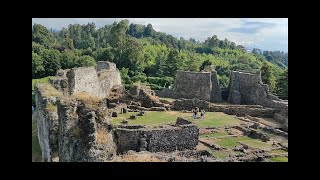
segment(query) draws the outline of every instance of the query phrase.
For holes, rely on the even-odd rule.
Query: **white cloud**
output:
[[[245,46],[256,47],[267,50],[279,50],[288,51],[288,18],[65,18],[61,19],[55,18],[32,18],[32,24],[37,23],[41,24],[47,27],[47,28],[60,29],[69,25],[77,23],[82,24],[86,24],[93,21],[97,27],[102,27],[107,24],[111,24],[115,21],[119,22],[122,19],[128,19],[131,23],[148,25],[147,24],[152,24],[155,30],[170,34],[178,38],[183,37],[186,39],[193,38],[200,41],[204,41],[208,37],[215,35],[217,35],[220,40],[226,38],[229,40]]]

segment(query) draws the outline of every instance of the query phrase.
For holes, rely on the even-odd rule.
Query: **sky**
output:
[[[85,24],[94,22],[97,28],[98,28],[111,24],[115,21],[119,22],[123,19],[128,19],[130,23],[146,25],[150,23],[156,31],[160,31],[174,36],[178,38],[182,37],[187,40],[193,38],[197,41],[203,42],[206,39],[215,35],[221,40],[227,39],[234,42],[238,45],[242,45],[248,48],[258,48],[262,50],[267,50],[276,51],[276,50],[288,52],[288,18],[32,18],[32,26],[34,23],[41,24],[50,29],[59,30],[64,27],[68,27],[69,24]]]

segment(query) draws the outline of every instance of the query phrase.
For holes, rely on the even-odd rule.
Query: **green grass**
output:
[[[274,162],[288,162],[288,158],[286,157],[279,157],[281,156],[272,158],[270,159]]]
[[[256,139],[251,139],[251,138],[247,140],[241,140],[240,142],[245,144],[249,146],[249,147],[262,149],[265,148],[270,148],[271,146],[272,145],[267,143],[260,141],[262,140]]]
[[[275,149],[277,150],[272,150],[271,153],[275,153],[279,154],[288,153],[287,151],[280,149]]]
[[[49,82],[49,78],[54,76],[47,76],[49,77],[45,77],[40,79],[32,79],[32,105],[35,105],[35,99],[34,90],[36,83],[41,83],[48,84]]]
[[[32,123],[32,161],[37,161],[41,160],[41,151],[38,139],[37,128],[37,123],[38,122],[34,121]]]
[[[220,139],[216,140],[215,142],[218,146],[228,148],[232,148],[238,145],[240,144],[236,142],[240,142],[244,140],[250,140],[252,139],[246,136],[242,136],[240,137],[235,137]]]
[[[129,124],[132,125],[144,125],[149,126],[165,124],[170,123],[175,123],[176,121],[176,117],[173,115],[169,114],[165,112],[153,111],[148,111],[146,116],[137,116],[137,119],[133,120],[129,120]],[[128,112],[130,113],[120,114],[118,117],[114,118],[111,120],[113,124],[120,124],[120,122],[124,119],[129,118],[131,114],[132,115],[139,113],[137,112]]]
[[[225,132],[221,132],[206,134],[200,135],[200,137],[206,138],[208,135],[209,139],[211,137],[219,137],[228,135],[228,133],[224,131]]]
[[[213,156],[219,158],[220,159],[224,159],[228,157],[231,153],[230,152],[222,151],[214,151],[210,152]]]
[[[185,113],[177,111],[147,111],[147,115],[145,116],[137,116],[137,120],[129,120],[129,124],[134,125],[157,125],[171,123],[175,123],[177,118],[177,117],[182,116],[180,117],[185,117],[194,122],[201,128],[209,126],[210,127],[226,126],[233,125],[239,125],[241,121],[237,119],[232,116],[224,114],[225,113],[219,112],[207,112],[204,120],[196,119],[192,119],[192,114],[190,113]],[[132,112],[124,114],[119,114],[119,116],[115,118],[112,118],[112,123],[115,124],[119,124],[122,120],[130,117],[130,115],[137,114],[137,112]]]
[[[258,139],[254,139],[246,136],[241,136],[239,137],[235,137],[220,139],[214,141],[218,146],[228,148],[232,148],[240,144],[236,142],[239,142],[245,144],[252,148],[257,148],[261,149],[266,148],[270,148],[271,146],[270,144],[263,142],[262,141]]]

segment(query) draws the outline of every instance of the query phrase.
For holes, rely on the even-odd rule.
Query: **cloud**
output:
[[[86,24],[90,22],[94,22],[98,28],[111,24],[115,21],[118,22],[123,19],[128,19],[131,23],[147,25],[148,23],[152,24],[155,30],[170,34],[178,38],[182,37],[185,39],[193,38],[200,41],[203,41],[216,34],[218,38],[223,40],[225,38],[238,44],[244,45],[246,47],[255,47],[267,50],[275,50],[288,51],[288,18],[59,18],[32,18],[32,24],[37,23],[53,29],[60,29],[63,27],[68,27],[69,24]]]

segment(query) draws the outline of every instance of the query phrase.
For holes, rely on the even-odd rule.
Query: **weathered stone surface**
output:
[[[259,117],[273,117],[275,112],[277,112],[273,109],[269,108],[265,108],[259,105],[220,105],[197,99],[179,99],[175,101],[174,102],[173,109],[176,110],[186,110],[190,111],[195,108],[197,107],[201,109],[205,109],[206,111],[217,112],[223,112],[230,115],[244,116],[247,115]]]
[[[134,100],[139,102],[142,104],[140,105],[147,108],[156,107],[164,107],[164,104],[160,102],[159,97],[157,96],[155,96],[155,92],[148,86],[141,84],[135,84],[137,85],[133,85],[131,89],[129,91],[130,95],[132,96]]]
[[[177,150],[194,149],[198,143],[199,129],[195,124],[186,124],[182,125],[170,126],[165,126],[157,128],[140,128],[136,129],[122,128],[118,127],[115,131],[117,137],[116,141],[118,148],[118,152],[121,153],[131,150],[139,151],[142,148],[152,152],[156,152],[161,151],[168,152]],[[143,142],[143,144],[140,143]]]
[[[65,98],[58,101],[59,131],[59,154],[61,162],[100,162],[109,160],[116,155],[116,146],[113,140],[113,136],[110,131],[109,126],[110,122],[106,117],[106,110],[102,107],[97,107],[94,109],[88,108],[93,106],[86,105],[86,102],[72,99]]]
[[[221,91],[217,76],[217,72],[215,71],[211,71],[211,81],[212,85],[211,89],[210,102],[221,102],[222,100]]]
[[[172,89],[165,88],[161,91],[157,91],[157,95],[161,97],[178,98],[194,98],[207,101],[215,102],[219,102],[222,100],[220,86],[218,81],[216,71],[204,72],[197,72],[181,71],[177,71],[174,83]]]
[[[262,83],[261,78],[261,74],[259,70],[257,73],[250,73],[246,72],[232,71],[230,75],[229,96],[228,101],[235,104],[258,104],[267,107],[272,108],[277,110],[282,117],[282,118],[275,117],[284,123],[287,123],[287,119],[288,115],[288,102],[284,101],[269,93],[269,89],[268,85]]]
[[[55,88],[48,84],[37,84],[35,88],[36,111],[33,113],[37,114],[33,116],[37,117],[38,138],[42,154],[42,161],[47,162],[52,162],[55,157],[57,156],[58,152],[58,119],[56,103],[57,97],[62,96],[62,93],[56,90]]]
[[[176,123],[176,125],[183,125],[188,124],[192,124],[192,121],[191,121],[186,118],[178,117]]]
[[[121,78],[119,70],[116,67],[114,63],[106,62],[98,62],[97,68],[93,67],[80,67],[64,70],[59,70],[55,77],[49,79],[49,81],[56,89],[60,90],[66,94],[72,95],[77,92],[85,92],[90,93],[102,98],[108,97],[111,92],[112,88],[117,86],[121,86]]]

